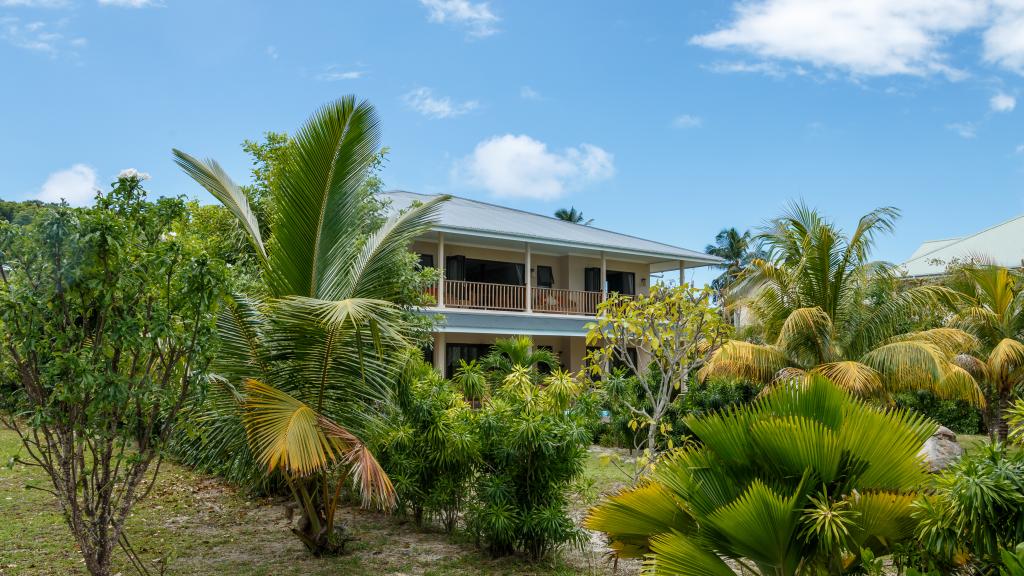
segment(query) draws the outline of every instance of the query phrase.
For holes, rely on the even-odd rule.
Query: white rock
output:
[[[957,441],[955,433],[941,425],[936,432],[927,440],[918,455],[923,457],[931,472],[939,472],[960,459],[964,452],[963,448]]]

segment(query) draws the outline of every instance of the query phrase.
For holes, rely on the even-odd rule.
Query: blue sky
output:
[[[3,198],[87,197],[90,186],[106,186],[122,168],[150,173],[153,193],[206,197],[171,162],[171,147],[218,159],[238,181],[247,181],[249,164],[239,144],[268,130],[291,131],[316,107],[351,92],[376,104],[383,122],[383,142],[393,150],[383,178],[390,187],[425,192],[449,192],[545,213],[573,204],[602,227],[700,249],[723,227],[754,228],[792,199],[803,198],[847,226],[872,207],[895,204],[904,214],[895,235],[881,239],[876,255],[901,262],[922,240],[968,233],[1024,212],[1024,135],[1017,105],[1024,66],[1024,5],[1018,0],[770,0],[683,2],[401,0],[369,2],[205,2],[126,0],[0,0],[0,127],[0,169]]]

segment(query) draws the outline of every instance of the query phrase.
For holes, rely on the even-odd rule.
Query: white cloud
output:
[[[672,123],[674,127],[682,129],[693,128],[701,127],[703,121],[701,117],[688,114],[682,114],[674,118]]]
[[[494,34],[498,31],[496,25],[500,19],[491,11],[487,2],[472,2],[468,0],[420,0],[421,4],[429,10],[429,21],[439,23],[451,22],[466,27],[470,36],[477,37],[486,37]]]
[[[1019,0],[993,0],[995,16],[993,22],[983,35],[984,58],[988,62],[996,64],[1018,73],[1024,73],[1024,3]]]
[[[431,89],[425,87],[421,87],[413,90],[403,96],[404,102],[410,107],[425,116],[431,118],[440,119],[458,116],[471,111],[479,107],[479,103],[473,99],[459,103],[453,101],[448,97],[435,97]]]
[[[977,128],[975,124],[970,122],[961,122],[959,123],[951,123],[946,126],[947,129],[954,132],[964,139],[974,139],[977,135]]]
[[[470,184],[487,190],[496,196],[530,198],[546,200],[557,199],[570,190],[577,189],[586,184],[611,178],[615,172],[613,155],[599,147],[589,144],[568,148],[560,153],[549,151],[546,144],[525,135],[506,134],[488,139],[479,143],[471,154],[460,162],[455,171],[456,175]]]
[[[41,21],[25,21],[16,17],[0,17],[0,40],[19,48],[44,54],[54,58],[69,47],[73,49],[83,47],[87,42],[83,37],[69,38],[63,33],[54,29],[51,24]],[[64,22],[57,22],[57,28],[61,27]]]
[[[97,182],[97,175],[94,169],[84,164],[76,164],[69,168],[52,173],[43,184],[36,199],[46,202],[59,202],[63,199],[73,206],[81,206],[91,204],[98,189]]]
[[[1002,92],[999,92],[991,97],[990,102],[990,109],[996,112],[1009,112],[1015,109],[1016,103],[1015,97]]]
[[[538,101],[542,99],[542,97],[540,93],[529,86],[522,86],[520,89],[520,97],[527,100],[531,100]]]
[[[162,6],[162,3],[156,0],[97,0],[99,5],[104,6],[109,6],[125,8],[140,8]]]
[[[726,27],[714,32],[692,38],[693,43],[710,48],[744,50],[766,59],[810,63],[817,67],[838,69],[857,75],[925,74],[942,73],[956,80],[964,74],[947,64],[943,48],[948,36],[986,24],[989,0],[845,0],[754,0],[736,3],[734,20]],[[1020,0],[996,0],[1007,3]]]
[[[781,78],[786,76],[787,72],[777,64],[769,62],[759,62],[753,63],[741,61],[735,61],[731,62],[717,62],[705,67],[713,72],[726,74],[729,73],[758,73],[773,77]],[[796,73],[803,75],[803,69],[797,68]]]
[[[316,75],[316,79],[322,81],[328,81],[351,80],[359,79],[363,77],[365,73],[361,70],[343,70],[336,66],[329,66],[322,72]]]

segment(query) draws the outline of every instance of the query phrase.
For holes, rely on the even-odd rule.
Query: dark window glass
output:
[[[635,274],[631,272],[607,271],[608,291],[626,295],[635,295]]]
[[[434,267],[434,254],[419,254],[419,264],[422,269],[430,268]]]
[[[489,351],[491,346],[487,344],[446,344],[446,361],[445,378],[451,378],[460,366],[460,360],[464,360],[467,363],[485,356]]]
[[[601,272],[600,268],[589,267],[585,269],[584,287],[585,291],[594,292],[598,292],[602,291],[602,285],[600,276]]]
[[[537,266],[537,284],[539,287],[550,288],[554,285],[553,269],[549,266]]]

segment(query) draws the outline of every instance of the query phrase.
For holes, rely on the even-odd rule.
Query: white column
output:
[[[532,286],[533,284],[531,276],[531,246],[529,243],[525,243],[525,309],[527,313],[532,312]]]
[[[602,295],[602,301],[607,300],[607,283],[606,279],[607,273],[607,266],[606,255],[602,251],[601,256],[600,283]]]
[[[435,370],[443,376],[444,374],[446,362],[446,340],[445,333],[439,332],[434,334],[433,360]]]
[[[438,238],[437,260],[438,258],[437,269],[439,272],[437,295],[437,305],[442,308],[445,307],[445,273],[446,267],[444,233],[439,231]]]
[[[679,285],[682,286],[685,282],[685,262],[681,260],[679,262]]]

